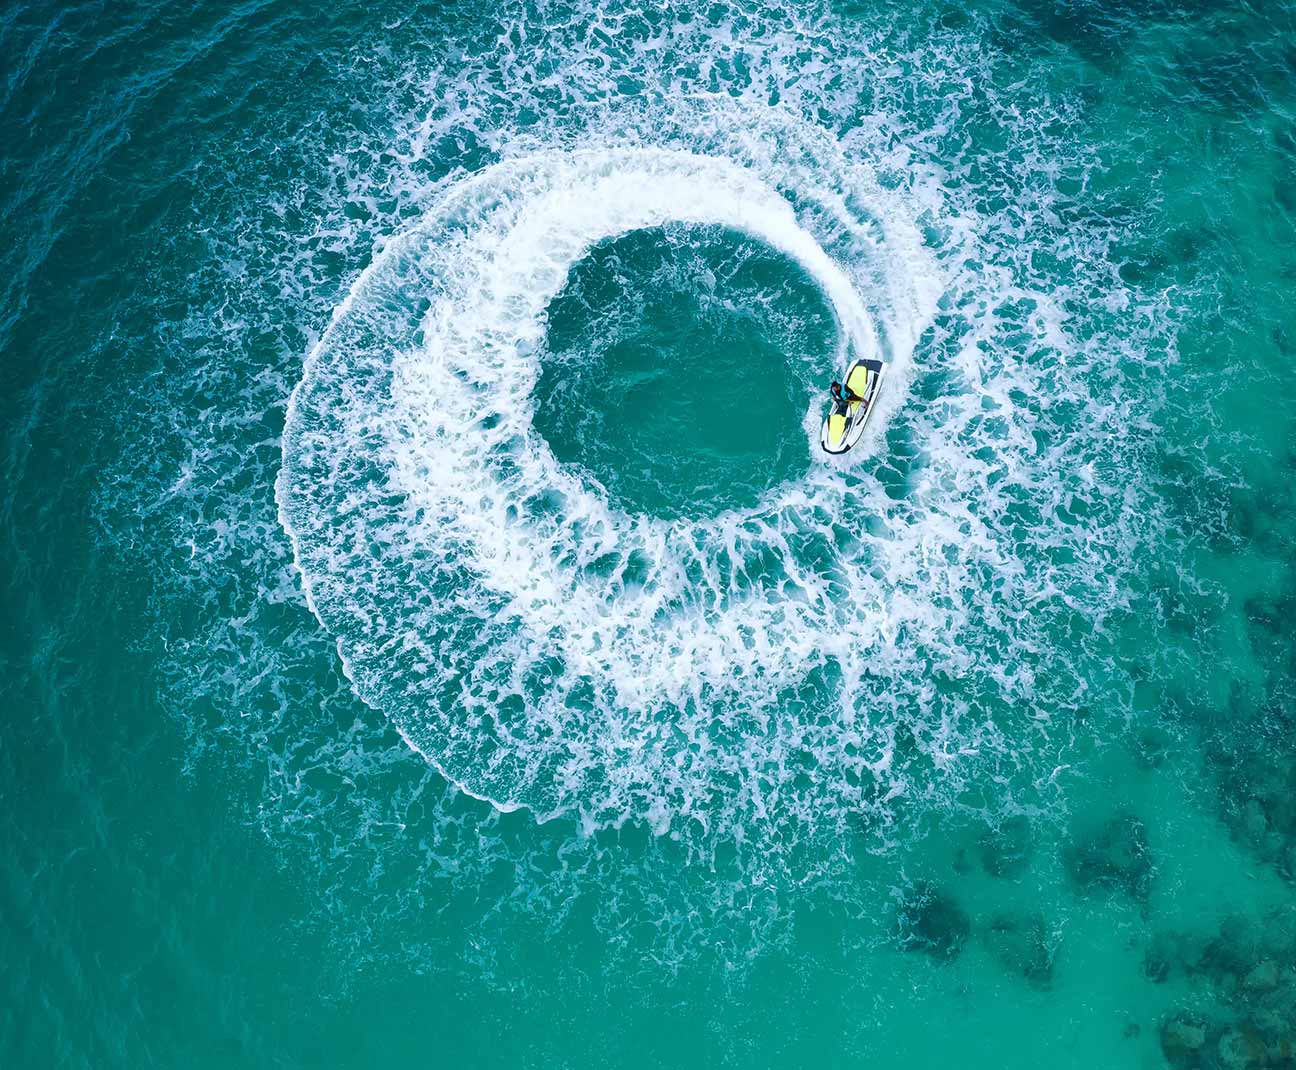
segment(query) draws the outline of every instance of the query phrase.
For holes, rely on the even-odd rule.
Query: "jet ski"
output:
[[[872,359],[859,359],[850,366],[843,385],[862,400],[856,401],[833,400],[832,406],[824,421],[821,433],[821,445],[824,451],[831,454],[844,454],[858,442],[876,403],[887,364],[883,361]]]

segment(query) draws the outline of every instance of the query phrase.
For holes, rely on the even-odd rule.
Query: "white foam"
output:
[[[854,463],[866,459],[904,395],[912,345],[934,307],[936,273],[902,207],[857,168],[840,167],[850,184],[834,183],[832,145],[807,167],[810,133],[785,116],[705,100],[697,116],[715,125],[720,110],[740,136],[729,156],[637,147],[539,154],[505,162],[451,187],[416,230],[391,243],[355,287],[311,358],[289,414],[279,500],[314,607],[332,629],[360,690],[389,712],[416,746],[438,759],[426,736],[470,740],[473,708],[498,721],[495,707],[508,696],[525,711],[509,723],[507,743],[529,768],[549,767],[560,753],[573,784],[590,779],[579,762],[610,763],[659,743],[683,710],[720,699],[759,708],[830,655],[856,662],[893,616],[884,584],[856,586],[846,606],[786,546],[784,532],[801,527],[805,513],[842,509],[842,475],[815,471],[805,481],[773,488],[755,508],[692,522],[624,514],[560,463],[532,428],[526,392],[538,377],[545,308],[592,245],[631,231],[680,221],[741,231],[796,261],[821,288],[839,322],[839,352],[823,355],[825,377],[858,355],[882,355],[893,364],[885,403]],[[522,799],[547,811],[569,802],[560,786],[522,782],[514,795],[474,784],[472,764],[441,757],[449,775],[507,807]],[[437,708],[428,686],[446,684],[460,658],[472,661],[463,711]],[[431,619],[445,612],[478,618],[482,636],[465,650]],[[593,689],[595,708],[574,714],[561,699],[579,686]],[[840,262],[824,252],[815,231],[856,249],[854,261]],[[635,763],[599,773],[610,780],[659,776]],[[549,683],[523,683],[526,668],[552,660],[556,667]],[[387,670],[370,666],[397,646],[412,664]],[[745,148],[753,117],[770,137],[757,154]],[[412,559],[435,562],[431,584],[407,569]],[[781,563],[765,575],[752,574],[752,562],[774,554]],[[430,302],[412,330],[411,305],[420,295]],[[806,418],[807,454],[812,451],[818,414]],[[342,473],[374,465],[361,480]],[[588,567],[611,556],[611,568]]]
[[[393,35],[355,36],[330,65],[340,103],[305,125],[291,108],[264,111],[261,125],[193,160],[198,248],[159,261],[193,274],[188,288],[160,290],[156,374],[131,392],[130,456],[97,479],[94,518],[130,559],[159,562],[154,614],[170,709],[187,734],[189,762],[230,789],[226,799],[328,913],[319,929],[351,948],[344,972],[409,940],[431,940],[401,958],[437,970],[448,960],[443,932],[461,933],[474,971],[515,946],[508,918],[588,924],[589,888],[598,888],[598,938],[624,945],[617,969],[677,964],[707,948],[729,969],[809,886],[869,917],[908,860],[896,851],[871,868],[867,856],[968,812],[1055,811],[1097,741],[1116,737],[1131,713],[1102,614],[1128,603],[1129,573],[1168,551],[1151,473],[1158,377],[1146,364],[1174,346],[1163,295],[1141,293],[1118,277],[1108,243],[1133,229],[1126,182],[1087,180],[1093,123],[1084,100],[1059,92],[1054,68],[998,56],[984,34],[796,6],[711,4],[687,20],[648,4],[615,14],[581,1],[499,16],[524,27],[422,13]],[[771,698],[773,679],[731,675],[679,708],[647,698],[666,675],[639,663],[622,675],[645,694],[639,713],[613,702],[611,685],[579,687],[583,665],[547,663],[558,638],[531,634],[475,574],[441,567],[416,518],[382,496],[391,413],[351,421],[376,396],[400,338],[421,349],[419,302],[443,283],[384,260],[348,303],[343,297],[372,254],[442,205],[466,169],[507,158],[609,148],[659,148],[728,161],[779,191],[887,189],[850,219],[894,211],[888,235],[870,223],[848,235],[797,221],[849,275],[887,352],[917,352],[862,466],[811,470],[807,481],[770,495],[771,510],[701,525],[701,548],[659,531],[630,533],[673,564],[658,577],[589,528],[565,542],[538,531],[532,546],[549,569],[579,545],[596,577],[624,568],[626,589],[661,606],[682,643],[689,613],[718,649],[760,644],[762,663],[811,666]],[[327,382],[299,390],[289,465],[300,495],[321,488],[318,512],[280,485],[323,631],[298,608],[300,585],[266,488],[280,467],[277,427],[302,357],[336,309]],[[337,636],[356,689],[434,763],[495,805],[578,810],[580,819],[524,830],[447,790],[336,683],[329,635]],[[640,845],[637,828],[585,838],[593,829],[639,818],[682,838]],[[757,105],[691,98],[707,88],[749,100],[779,99],[806,124]],[[1054,511],[1076,494],[1091,511],[1081,523],[1059,523]],[[795,616],[838,622],[823,650]],[[916,219],[924,235],[912,262],[896,237]],[[782,581],[786,620],[761,611]],[[358,327],[398,311],[368,339]],[[466,543],[439,548],[455,559],[475,550]],[[508,476],[511,445],[491,459]]]
[[[933,684],[969,678],[1011,703],[1036,694],[1034,658],[1017,659],[1002,648],[1026,610],[1060,595],[1057,575],[1020,559],[1010,521],[1022,495],[1065,463],[1055,451],[1037,466],[1030,419],[1017,412],[1020,397],[1080,396],[1068,371],[990,351],[1004,301],[1036,302],[1031,345],[1075,348],[1047,295],[1022,288],[1011,271],[962,254],[960,287],[975,298],[952,340],[951,370],[966,386],[907,408],[916,343],[930,326],[946,276],[914,224],[941,211],[947,242],[977,242],[976,226],[952,214],[930,182],[892,193],[859,162],[848,162],[831,136],[776,110],[722,98],[696,98],[635,122],[618,144],[527,153],[447,186],[412,231],[389,243],[357,283],[311,356],[289,409],[278,498],[313,609],[334,635],[358,694],[390,715],[408,742],[472,795],[546,816],[576,807],[597,823],[641,816],[662,831],[686,816],[712,829],[869,807],[908,790],[894,763],[896,723],[917,723],[936,707],[941,738],[925,746],[956,788],[962,759],[1012,748],[983,721],[980,701],[958,704]],[[737,229],[797,262],[822,290],[839,323],[839,351],[824,356],[825,379],[854,355],[882,355],[893,367],[869,436],[844,465],[825,463],[814,446],[820,412],[805,413],[807,476],[772,488],[754,508],[671,521],[617,510],[598,487],[562,465],[530,424],[547,308],[576,262],[601,240],[674,221]],[[883,448],[890,424],[903,413],[899,458]]]

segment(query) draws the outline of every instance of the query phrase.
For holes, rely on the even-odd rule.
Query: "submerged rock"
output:
[[[1235,840],[1287,879],[1296,881],[1296,754],[1289,745],[1278,741],[1293,739],[1291,713],[1280,704],[1271,702],[1258,704],[1244,702],[1240,692],[1230,697],[1230,732],[1214,747],[1212,761],[1219,794],[1220,812]],[[1287,596],[1280,604],[1250,605],[1251,622],[1266,630],[1272,625],[1280,630],[1289,619],[1296,602]],[[1266,730],[1246,732],[1239,727],[1259,720]]]
[[[931,882],[921,881],[910,886],[904,893],[897,912],[897,942],[902,949],[921,952],[941,962],[951,962],[962,950],[971,930],[971,922],[967,914],[952,897]]]
[[[1155,983],[1162,983],[1168,980],[1171,976],[1182,964],[1177,934],[1162,931],[1154,933],[1145,950],[1143,964],[1144,975]]]
[[[1208,1034],[1204,1022],[1195,1016],[1185,1013],[1179,1013],[1169,1018],[1161,1025],[1160,1038],[1162,1051],[1170,1065],[1178,1070],[1191,1070],[1202,1065]]]
[[[1260,955],[1260,932],[1255,923],[1244,917],[1233,916],[1221,923],[1218,936],[1208,944],[1203,961],[1204,967],[1213,973],[1218,983],[1224,981],[1236,982],[1256,963]]]
[[[1270,913],[1265,919],[1261,938],[1264,952],[1271,957],[1284,961],[1296,960],[1296,909],[1288,907],[1278,909]]]
[[[1017,877],[1028,865],[1034,852],[1034,836],[1030,821],[1025,815],[1018,814],[1006,818],[995,827],[987,830],[980,838],[979,845],[983,869],[992,876],[1003,878]]]
[[[1192,972],[1200,969],[1205,959],[1209,945],[1208,937],[1200,933],[1180,933],[1178,940],[1178,952],[1180,960],[1186,970]]]
[[[1209,983],[1220,1021],[1210,1028],[1199,1018],[1183,1012],[1172,1016],[1162,1024],[1162,1048],[1171,1065],[1182,1070],[1296,1070],[1296,912],[1288,906],[1269,913],[1259,920],[1241,914],[1224,919],[1199,955],[1183,955],[1180,945],[1197,947],[1202,941],[1184,936],[1158,934],[1148,946],[1149,977],[1158,971],[1163,961],[1170,972],[1182,967],[1186,972]]]
[[[1277,988],[1280,982],[1280,974],[1276,963],[1266,958],[1255,966],[1244,976],[1241,987],[1252,992],[1267,992]]]
[[[1125,815],[1108,821],[1089,837],[1068,847],[1064,853],[1064,864],[1071,879],[1078,889],[1087,894],[1099,891],[1120,892],[1141,903],[1146,902],[1150,891],[1154,867],[1143,823],[1134,815]]]
[[[1268,1064],[1268,1054],[1265,1043],[1250,1030],[1231,1028],[1222,1034],[1216,1046],[1220,1065],[1227,1070],[1249,1070]]]
[[[1132,739],[1132,748],[1135,759],[1143,769],[1155,769],[1161,766],[1167,755],[1174,745],[1174,738],[1166,728],[1158,725],[1150,725],[1142,728]]]
[[[1003,966],[1037,987],[1046,987],[1051,983],[1056,949],[1052,934],[1042,914],[1034,913],[1024,916],[1000,915],[991,920],[982,937],[991,955]]]
[[[1240,816],[1241,827],[1247,839],[1253,847],[1261,847],[1266,846],[1266,836],[1269,830],[1267,816],[1261,803],[1255,799],[1251,799],[1243,806]]]
[[[1215,944],[1211,937],[1199,933],[1163,930],[1155,932],[1145,948],[1143,967],[1145,976],[1156,983],[1161,983],[1180,973],[1193,974],[1203,969],[1210,948]]]

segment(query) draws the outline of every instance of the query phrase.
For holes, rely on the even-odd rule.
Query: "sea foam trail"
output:
[[[885,189],[863,165],[847,162],[831,136],[773,109],[701,97],[686,108],[677,101],[659,129],[662,144],[547,152],[511,159],[447,187],[414,230],[391,242],[358,281],[310,358],[289,409],[278,498],[312,608],[333,634],[358,694],[389,715],[409,743],[470,794],[546,816],[576,808],[597,824],[644,817],[661,831],[686,818],[713,830],[857,813],[907,790],[893,762],[897,727],[917,724],[935,761],[1013,747],[977,710],[987,694],[1013,702],[1036,689],[1033,664],[993,653],[1025,627],[1023,606],[1053,597],[1060,577],[1020,566],[997,523],[996,486],[1013,452],[985,459],[1012,431],[1012,389],[1035,389],[1027,374],[996,362],[962,362],[984,391],[949,403],[944,432],[930,404],[906,410],[917,342],[931,323],[945,275],[915,226],[934,206]],[[893,368],[870,435],[843,465],[824,462],[814,444],[821,407],[807,396],[805,476],[772,487],[753,508],[676,520],[616,509],[601,488],[562,465],[531,425],[549,302],[592,246],[632,231],[679,222],[738,230],[796,262],[821,289],[839,325],[837,352],[824,355],[824,379],[854,356],[884,356]],[[903,440],[926,429],[928,458],[902,484],[873,478],[893,421]],[[940,681],[965,680],[968,698],[938,696]]]
[[[255,828],[323,908],[322,927],[361,958],[385,956],[374,926],[426,941],[417,962],[434,970],[455,957],[440,937],[463,933],[469,962],[529,945],[501,916],[582,917],[592,888],[605,913],[597,938],[627,941],[620,966],[685,958],[768,924],[791,883],[855,902],[858,917],[874,916],[922,831],[1023,812],[1061,816],[1097,742],[1116,743],[1141,716],[1124,669],[1156,611],[1130,624],[1131,587],[1191,582],[1167,535],[1156,483],[1167,473],[1163,391],[1182,274],[1121,261],[1151,251],[1148,206],[1164,198],[1121,127],[1101,129],[1088,64],[1033,63],[1039,45],[937,4],[902,17],[752,2],[613,8],[581,1],[490,12],[417,8],[364,34],[341,33],[305,67],[230,35],[242,62],[201,65],[224,80],[232,109],[184,127],[159,173],[181,181],[168,236],[141,220],[140,359],[156,363],[143,382],[127,385],[116,328],[97,361],[112,388],[91,398],[84,361],[53,360],[58,394],[84,392],[88,413],[121,394],[120,459],[95,451],[93,517],[133,569],[149,561],[156,652],[190,769],[216,776],[234,819]],[[594,609],[575,637],[524,622],[577,614],[496,594],[464,565],[482,550],[448,522],[509,513],[480,497],[402,513],[394,477],[410,454],[390,409],[396,337],[424,351],[423,320],[446,283],[418,263],[385,263],[356,305],[342,300],[379,248],[436,212],[466,174],[503,160],[611,147],[664,149],[731,163],[788,200],[800,226],[847,274],[885,353],[913,353],[907,384],[893,378],[862,462],[837,471],[811,459],[821,403],[806,400],[804,471],[754,509],[692,525],[694,546],[667,524],[642,522],[600,552],[579,530],[598,493],[524,503],[536,528],[525,547]],[[316,486],[323,523],[304,573],[327,629],[299,607],[302,586],[269,489],[280,470],[283,405],[323,327],[357,312],[330,340],[331,379],[290,423],[299,509]],[[460,784],[501,804],[583,811],[584,823],[507,821],[449,790],[335,679],[338,644],[359,691]],[[516,469],[544,446],[519,442],[491,453],[493,495],[523,483]],[[684,657],[659,664],[632,653],[711,651],[704,682]],[[264,93],[263,74],[300,69],[300,94]],[[639,817],[680,836],[639,846]],[[822,391],[837,353],[797,377]],[[629,827],[587,839],[575,830],[630,817]],[[711,863],[770,906],[736,899]],[[883,853],[877,885],[860,877],[869,852]],[[442,928],[428,925],[457,896],[463,912]],[[805,191],[845,207],[843,229]],[[393,332],[360,329],[391,305]],[[585,632],[632,652],[612,660]],[[549,376],[551,353],[522,352]],[[1187,233],[1169,212],[1162,237]],[[661,933],[651,954],[633,933]],[[447,526],[440,545],[417,528]],[[1182,419],[1192,442],[1200,405]]]

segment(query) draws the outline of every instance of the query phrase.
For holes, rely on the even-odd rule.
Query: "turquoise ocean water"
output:
[[[292,5],[10,3],[0,21],[0,1065],[15,1067],[1290,1067],[1296,1064],[1296,434],[1296,312],[1296,9],[1289,4],[1111,0],[798,4],[778,2]],[[828,384],[857,355],[889,361],[884,397],[862,444],[841,462],[816,446]]]

